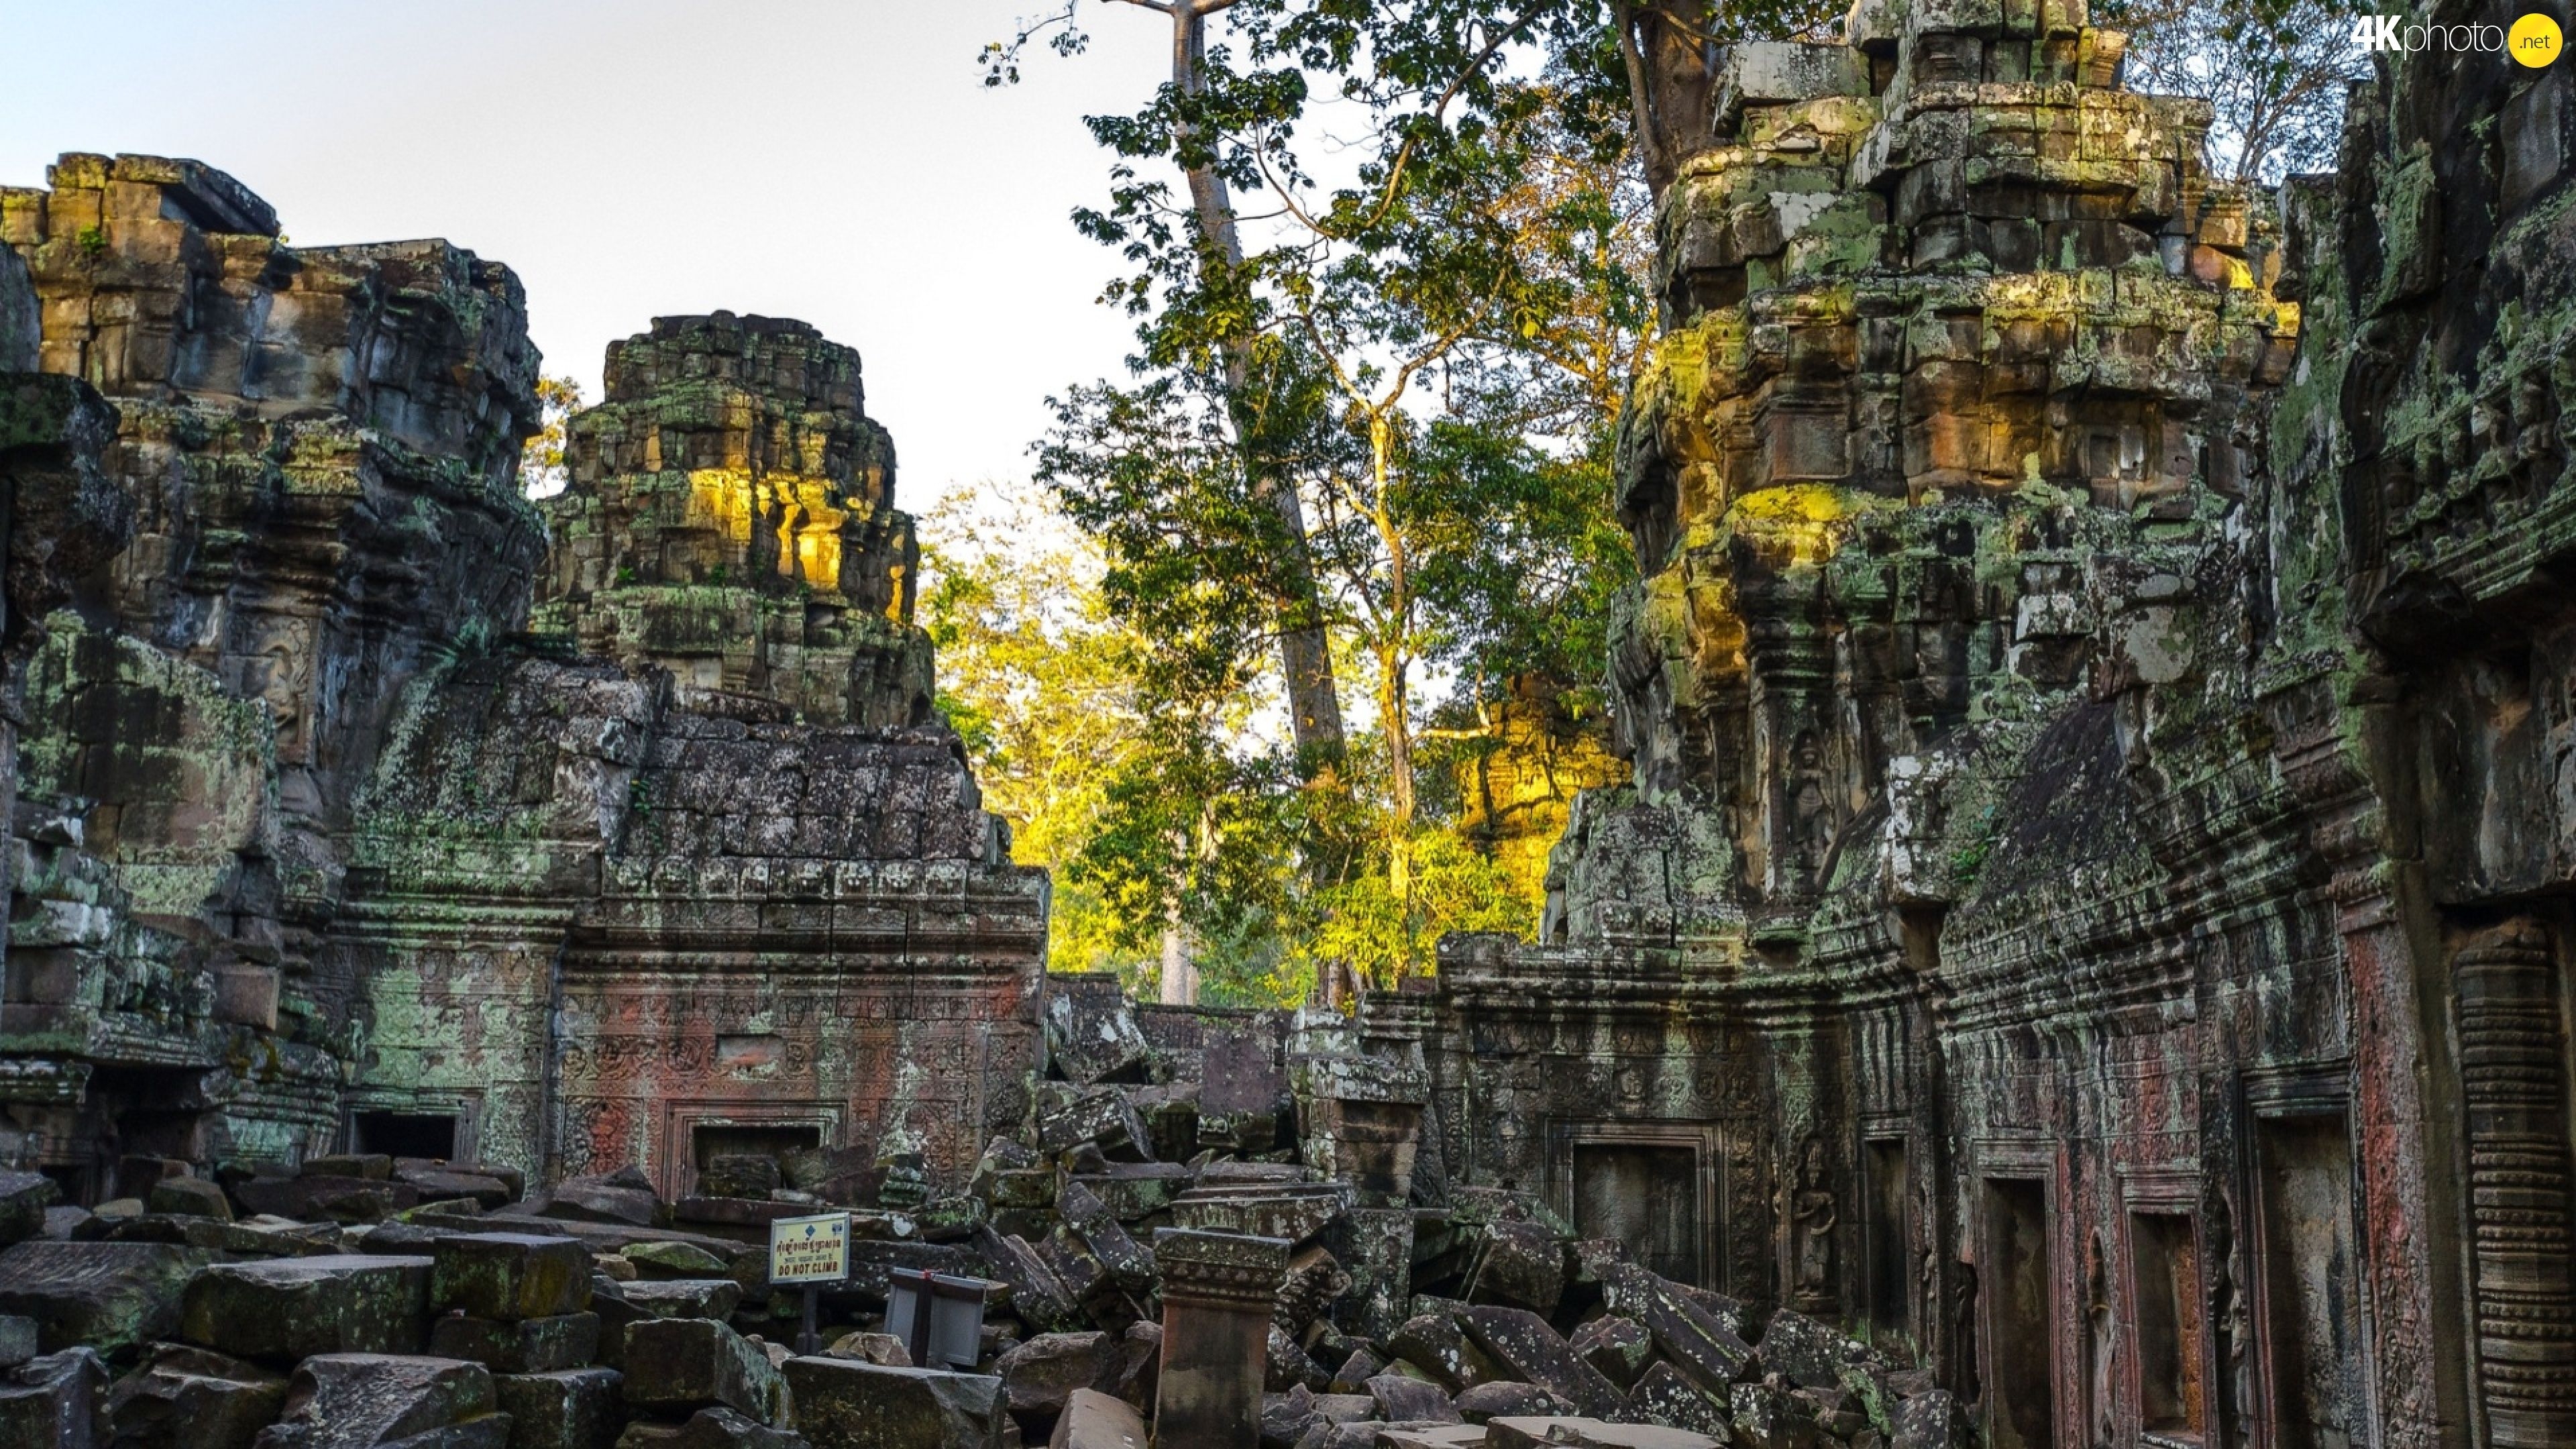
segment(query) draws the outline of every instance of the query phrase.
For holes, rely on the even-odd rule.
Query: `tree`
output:
[[[1283,923],[1303,918],[1291,887],[1290,843],[1315,831],[1289,813],[1328,807],[1333,797],[1299,788],[1293,757],[1240,751],[1248,714],[1270,702],[1234,676],[1206,677],[1187,622],[1151,639],[1106,603],[1102,551],[1027,483],[989,481],[972,495],[947,498],[925,518],[923,621],[939,652],[940,706],[968,749],[988,807],[1011,824],[1014,860],[1050,869],[1056,885],[1048,961],[1052,970],[1116,970],[1142,995],[1176,967],[1203,980],[1202,998],[1216,1004],[1276,1005],[1302,994],[1303,981],[1278,977],[1287,956]]]
[[[568,376],[540,376],[534,389],[540,406],[541,429],[524,442],[520,470],[522,489],[529,497],[546,497],[562,491],[569,481],[565,454],[568,418],[584,405],[579,383]]]
[[[2207,145],[2213,175],[2236,184],[2276,185],[2290,172],[2332,169],[2339,140],[2347,86],[2368,73],[2366,60],[2349,40],[2350,20],[2364,9],[2346,0],[2255,0],[2251,4],[2220,6],[2186,0],[2100,0],[2097,23],[2128,31],[2125,65],[2128,84],[2141,91],[2196,96],[2212,103],[2214,118]]]
[[[1272,516],[1253,570],[1237,577],[1258,585],[1273,609],[1292,728],[1307,768],[1330,771],[1343,750],[1343,724],[1330,650],[1318,609],[1301,499],[1265,469],[1254,418],[1230,418],[1253,497]],[[1241,287],[1244,257],[1227,174],[1217,163],[1205,49],[1207,16],[1231,7],[1236,0],[1116,0],[1167,16],[1172,26],[1172,80],[1148,110],[1132,123],[1157,135],[1159,147],[1178,164],[1190,193],[1188,245],[1164,257],[1164,265],[1178,266],[1221,304]],[[1060,54],[1076,53],[1086,41],[1072,22],[1078,0],[1068,0],[1063,10],[1021,28],[1013,42],[986,47],[987,85],[1017,81],[1017,56],[1033,38],[1052,30],[1051,43]],[[1252,341],[1241,329],[1221,323],[1205,338],[1221,360],[1231,401],[1240,404],[1252,391]]]
[[[1133,643],[1100,599],[1098,552],[1084,536],[1060,524],[1022,487],[987,484],[973,500],[946,498],[925,518],[921,618],[939,653],[939,706],[966,745],[988,808],[1010,823],[1015,861],[1051,868],[1058,877],[1048,955],[1052,970],[1140,970],[1142,962],[1107,903],[1064,870],[1099,832],[1108,783],[1146,748],[1148,730],[1129,663]]]

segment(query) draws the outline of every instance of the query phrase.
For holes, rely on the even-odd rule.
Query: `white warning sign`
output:
[[[847,1212],[774,1220],[771,1225],[770,1250],[770,1282],[779,1285],[837,1282],[847,1278],[851,1218]]]

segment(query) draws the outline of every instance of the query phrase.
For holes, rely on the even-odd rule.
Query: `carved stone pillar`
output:
[[[1288,1240],[1190,1229],[1164,1229],[1156,1234],[1155,1253],[1161,1280],[1163,1334],[1155,1429],[1157,1444],[1194,1449],[1257,1449],[1272,1308],[1293,1246]]]
[[[2466,1119],[2479,1378],[2491,1443],[2507,1449],[2576,1443],[2576,1279],[2571,1279],[2570,1180],[2564,1049],[2548,937],[2534,922],[2518,920],[2471,938],[2453,957],[2463,1101]]]

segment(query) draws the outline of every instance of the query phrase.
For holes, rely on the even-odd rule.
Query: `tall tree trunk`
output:
[[[1189,953],[1188,931],[1181,919],[1179,904],[1176,898],[1167,907],[1166,922],[1161,935],[1159,998],[1164,1005],[1195,1006],[1198,996],[1198,973]]]
[[[1284,486],[1251,445],[1244,408],[1251,384],[1250,341],[1237,339],[1224,347],[1229,400],[1237,414],[1232,420],[1247,471],[1258,495],[1275,511],[1284,538],[1271,586],[1278,603],[1278,636],[1293,733],[1301,758],[1330,771],[1344,753],[1344,731],[1331,657],[1309,553],[1301,502],[1294,486]],[[1244,260],[1226,181],[1211,165],[1184,167],[1205,270],[1239,268]],[[1235,0],[1172,0],[1163,7],[1173,20],[1173,80],[1177,92],[1193,96],[1203,94],[1202,62],[1206,15],[1229,7]],[[1191,134],[1186,120],[1175,127],[1185,145]]]
[[[1688,156],[1712,147],[1716,49],[1708,34],[1714,8],[1707,0],[1616,0],[1613,11],[1627,74],[1640,154],[1652,194],[1659,200]]]
[[[1370,433],[1376,509],[1374,523],[1388,558],[1388,597],[1382,623],[1393,632],[1378,644],[1380,724],[1387,744],[1390,802],[1387,830],[1390,890],[1409,925],[1412,912],[1413,870],[1411,830],[1418,810],[1409,715],[1409,666],[1412,643],[1409,557],[1403,534],[1388,509],[1387,500],[1393,438],[1392,399],[1370,417]],[[1399,961],[1395,985],[1401,983],[1408,963]]]

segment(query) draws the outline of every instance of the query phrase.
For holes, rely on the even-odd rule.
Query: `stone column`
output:
[[[1256,1449],[1274,1297],[1282,1280],[1292,1243],[1282,1239],[1188,1229],[1163,1229],[1155,1237],[1155,1254],[1161,1278],[1163,1336],[1155,1428],[1157,1444],[1175,1449]]]
[[[2475,1270],[2478,1363],[2490,1439],[2502,1449],[2568,1444],[2576,1434],[2576,1284],[2571,1284],[2570,1181],[2562,1039],[2549,941],[2540,926],[2516,920],[2465,943],[2453,957],[2453,975],[2470,1175],[2469,1200]]]

